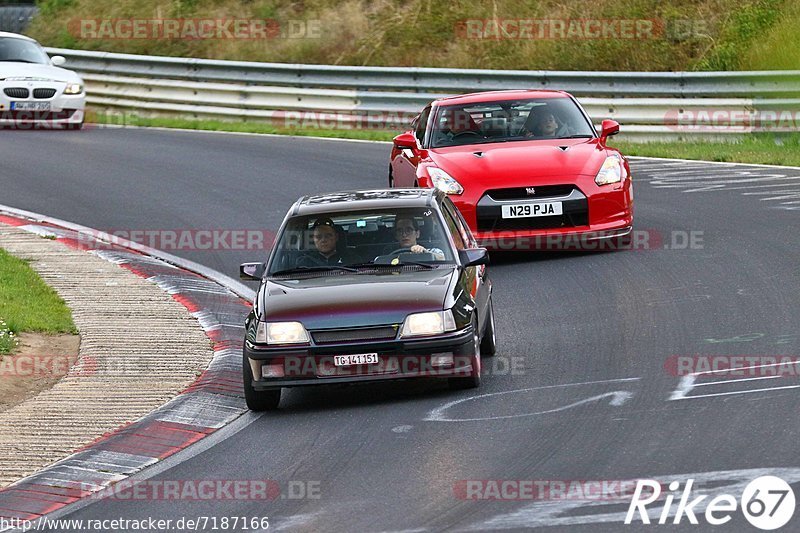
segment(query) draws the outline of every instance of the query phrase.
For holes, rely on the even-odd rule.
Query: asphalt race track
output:
[[[294,390],[285,393],[280,412],[246,418],[239,429],[200,453],[184,452],[168,468],[143,476],[155,480],[275,480],[283,487],[319,488],[318,498],[283,498],[270,502],[236,499],[212,501],[95,501],[62,516],[69,518],[269,517],[270,530],[315,531],[430,531],[546,528],[550,531],[605,531],[648,530],[656,527],[622,525],[630,499],[594,498],[466,499],[465,487],[490,487],[486,480],[576,481],[620,481],[649,477],[667,484],[692,478],[715,494],[728,492],[739,498],[746,483],[764,473],[779,475],[800,490],[800,384],[796,374],[756,380],[700,375],[693,382],[674,374],[678,356],[800,356],[800,170],[634,159],[633,168],[639,249],[622,252],[494,255],[492,268],[499,349],[496,361],[484,360],[484,381],[479,391],[450,392],[441,384],[400,384]],[[204,133],[98,129],[81,132],[3,132],[0,142],[2,203],[104,230],[276,229],[291,203],[302,194],[386,186],[388,144]],[[264,252],[241,250],[168,250],[235,277],[241,261],[262,259]],[[755,531],[738,513],[721,531]],[[667,530],[708,531],[711,525],[689,526],[685,517],[680,525]],[[656,522],[661,507],[653,507],[649,516]]]

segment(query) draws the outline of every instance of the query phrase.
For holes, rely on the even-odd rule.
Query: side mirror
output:
[[[614,135],[618,134],[620,129],[620,124],[616,121],[608,119],[602,121],[601,130],[601,139],[605,140],[607,138]]]
[[[396,136],[393,140],[394,146],[398,149],[406,149],[417,150],[417,144],[416,137],[412,134],[407,132]]]
[[[244,263],[240,265],[240,279],[251,281],[261,281],[262,278],[266,270],[266,263],[260,262],[254,262],[250,263]]]
[[[54,66],[61,66],[65,64],[67,62],[65,57],[64,56],[56,55],[51,58],[51,64]]]
[[[463,266],[468,267],[472,266],[485,265],[489,263],[489,254],[487,248],[474,248],[470,249],[459,250],[459,259]]]

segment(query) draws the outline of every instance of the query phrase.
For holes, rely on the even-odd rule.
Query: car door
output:
[[[417,140],[417,150],[394,148],[391,164],[392,173],[395,187],[414,187],[416,182],[417,172],[417,167],[420,161],[419,152],[423,146],[428,120],[430,115],[431,107],[427,106],[415,121],[414,128],[412,132]]]
[[[464,290],[470,293],[475,301],[478,309],[479,325],[480,331],[484,331],[488,314],[488,308],[491,291],[491,284],[489,280],[486,265],[466,267],[463,278],[465,283]],[[458,210],[449,198],[445,197],[442,203],[443,216],[453,236],[454,242],[458,250],[479,247],[469,228]]]

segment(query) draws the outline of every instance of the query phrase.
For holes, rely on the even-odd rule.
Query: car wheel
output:
[[[489,314],[487,323],[481,342],[480,347],[481,355],[484,357],[493,357],[496,353],[496,342],[495,325],[492,299],[490,298],[488,309]]]
[[[458,377],[448,378],[448,385],[451,390],[458,390],[473,389],[479,387],[481,379],[480,376],[481,344],[478,332],[478,325],[477,320],[473,317],[473,347],[474,353],[472,357],[472,374],[467,377]]]
[[[389,188],[394,188],[394,182],[392,170],[390,165],[388,179]]]
[[[79,122],[81,123],[71,123],[66,125],[66,129],[71,130],[80,130],[83,128],[84,122]]]
[[[253,377],[251,368],[246,356],[243,357],[243,382],[245,398],[247,407],[252,411],[260,412],[277,409],[280,402],[281,394],[281,389],[266,391],[256,391],[252,386]]]

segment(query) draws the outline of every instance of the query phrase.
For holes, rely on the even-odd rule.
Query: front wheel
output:
[[[281,396],[281,389],[265,391],[257,391],[253,388],[252,383],[253,377],[250,365],[245,354],[243,362],[243,385],[245,398],[247,407],[252,411],[259,412],[274,410],[278,408]]]
[[[492,299],[489,300],[488,311],[489,315],[487,319],[487,323],[481,342],[480,349],[483,357],[493,357],[496,353],[496,342],[495,325]]]
[[[473,348],[474,352],[471,363],[472,369],[471,375],[466,377],[456,377],[448,378],[448,385],[451,390],[461,390],[478,388],[481,382],[480,371],[481,347],[477,320],[473,318],[472,326],[473,328]]]

